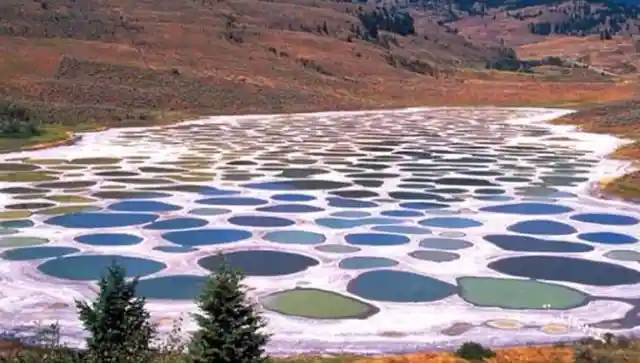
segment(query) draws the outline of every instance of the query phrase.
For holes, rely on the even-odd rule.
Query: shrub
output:
[[[188,348],[189,356],[188,361],[194,363],[262,363],[267,361],[264,349],[269,337],[260,331],[265,327],[265,321],[256,311],[254,306],[246,299],[246,289],[241,282],[243,277],[241,273],[230,268],[227,264],[223,263],[212,275],[208,277],[202,292],[196,301],[201,313],[193,315],[200,329],[195,332]]]
[[[474,342],[466,342],[456,350],[455,355],[463,359],[474,361],[481,361],[486,358],[490,358],[495,357],[495,352],[488,348],[483,347],[481,344]]]
[[[19,137],[26,137],[37,136],[41,134],[41,131],[33,115],[25,108],[14,103],[8,102],[0,103],[0,136]]]
[[[99,281],[100,290],[96,299],[90,304],[78,301],[76,303],[79,313],[79,317],[90,336],[87,340],[86,363],[145,363],[151,361],[152,355],[150,344],[156,333],[156,329],[149,323],[149,314],[145,307],[146,299],[136,297],[137,277],[131,281],[126,281],[126,270],[115,263],[108,267],[106,274]]]

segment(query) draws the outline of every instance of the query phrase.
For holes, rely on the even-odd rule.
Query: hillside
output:
[[[516,47],[517,55],[523,59],[539,59],[546,56],[553,56],[569,58],[589,65],[598,69],[602,69],[620,75],[637,75],[640,68],[640,53],[635,50],[631,39],[621,36],[614,36],[611,40],[601,41],[597,35],[583,37],[561,36],[547,37],[541,41]]]
[[[619,84],[609,77],[583,70],[565,72],[561,75],[500,73],[486,71],[485,66],[497,60],[504,60],[517,69],[519,64],[512,49],[476,43],[456,33],[425,12],[413,8],[407,12],[389,7],[384,11],[374,9],[374,5],[320,0],[98,0],[43,0],[31,1],[9,0],[0,3],[0,95],[43,113],[44,121],[77,124],[91,120],[112,124],[145,124],[197,114],[215,114],[393,107],[438,104],[570,104],[625,97],[638,91],[632,84]]]
[[[419,0],[410,2],[412,7],[426,11],[440,23],[473,40],[485,43],[497,43],[514,46],[536,42],[550,35],[560,35],[581,36],[598,35],[603,41],[617,35],[631,36],[640,34],[640,7],[635,3],[612,0],[528,0],[519,1],[499,0],[482,1],[468,0],[444,0],[428,1]]]

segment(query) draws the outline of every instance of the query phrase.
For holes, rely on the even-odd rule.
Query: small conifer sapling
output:
[[[98,284],[100,289],[98,296],[92,302],[76,301],[79,317],[84,327],[90,334],[87,341],[86,363],[146,363],[152,360],[150,344],[156,335],[156,329],[149,321],[150,314],[145,307],[146,300],[140,297],[136,297],[137,277],[130,281],[126,281],[127,271],[114,261],[107,269],[106,274],[102,276]]]
[[[264,348],[269,338],[268,334],[264,333],[265,321],[257,312],[254,305],[247,299],[245,287],[242,283],[243,275],[230,267],[224,260],[214,273],[208,277],[202,292],[196,301],[201,313],[193,314],[199,328],[194,334],[188,348],[190,363],[263,363],[267,361]]]

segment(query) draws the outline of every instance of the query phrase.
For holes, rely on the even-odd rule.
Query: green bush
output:
[[[495,357],[495,352],[488,348],[483,347],[481,344],[474,342],[466,342],[456,350],[455,355],[463,359],[471,361],[481,361],[487,358]]]

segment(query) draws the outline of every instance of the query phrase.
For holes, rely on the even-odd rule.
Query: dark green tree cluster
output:
[[[499,70],[506,71],[510,71],[531,72],[531,64],[525,61],[520,60],[517,56],[516,52],[512,48],[502,47],[498,49],[497,54],[489,59],[486,63],[486,68]]]
[[[380,30],[398,34],[404,36],[416,34],[414,20],[408,12],[394,7],[389,8],[383,7],[379,7],[372,10],[367,10],[361,9],[358,15],[365,31],[365,36],[374,39],[378,39]]]
[[[0,105],[0,137],[29,137],[41,135],[41,131],[37,121],[27,109],[21,106],[11,102],[2,102]]]
[[[583,36],[593,34],[600,34],[602,39],[609,39],[614,35],[618,34],[625,31],[634,31],[637,29],[631,29],[633,21],[640,19],[640,7],[626,4],[610,3],[606,3],[606,6],[593,6],[586,2],[582,2],[568,9],[561,10],[565,15],[564,19],[553,22],[547,21],[529,23],[529,31],[534,34],[544,35],[555,34],[576,35]]]
[[[521,20],[532,19],[528,29],[531,33],[543,35],[561,34],[582,36],[586,35],[601,34],[604,38],[624,32],[640,32],[640,0],[519,0],[515,1],[507,0],[409,0],[409,4],[414,7],[435,11],[445,18],[438,23],[441,25],[458,20],[461,16],[467,15],[484,17],[492,10],[502,10],[508,16]],[[542,16],[546,13],[551,13],[553,20],[546,20],[534,21],[538,17]],[[545,8],[532,11],[530,8],[535,6]],[[528,7],[527,11],[519,11]]]

